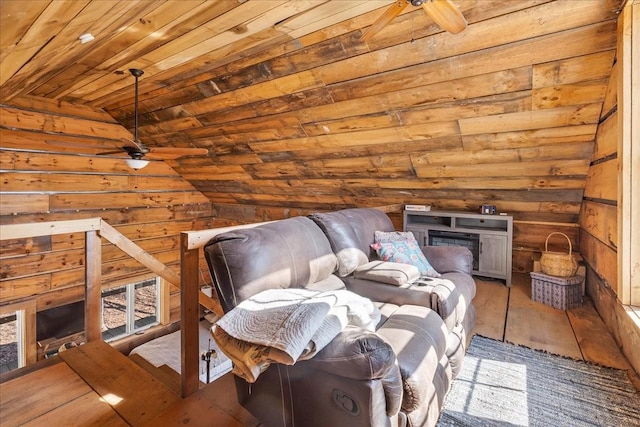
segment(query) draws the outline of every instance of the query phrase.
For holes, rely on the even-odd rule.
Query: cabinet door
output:
[[[506,277],[507,259],[507,236],[499,235],[483,234],[485,235],[480,235],[479,262],[479,274],[484,273],[491,276],[497,275],[501,277]]]

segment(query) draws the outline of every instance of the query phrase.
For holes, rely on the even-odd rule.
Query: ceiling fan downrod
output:
[[[135,85],[134,108],[134,142],[137,146],[139,144],[138,135],[138,78],[144,74],[144,70],[132,68],[128,70],[135,78]]]

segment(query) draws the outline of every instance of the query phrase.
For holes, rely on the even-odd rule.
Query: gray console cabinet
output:
[[[493,278],[504,279],[507,286],[511,286],[513,220],[512,216],[475,214],[471,213],[438,211],[414,211],[404,210],[404,231],[412,231],[421,246],[439,246],[443,245],[464,246],[470,249],[474,258],[473,274]]]

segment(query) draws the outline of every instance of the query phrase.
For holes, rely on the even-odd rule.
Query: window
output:
[[[105,341],[112,341],[141,331],[159,323],[160,311],[159,307],[160,293],[160,283],[159,278],[154,278],[102,291],[102,336]]]
[[[15,311],[0,316],[0,374],[24,366],[21,362],[24,358],[22,356],[23,349],[22,342],[19,338],[19,331],[22,329],[20,324],[22,317],[22,311]]]

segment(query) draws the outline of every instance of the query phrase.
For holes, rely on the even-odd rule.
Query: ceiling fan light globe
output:
[[[131,158],[133,159],[125,159],[125,164],[132,169],[137,170],[141,169],[145,167],[150,163],[148,160],[139,159],[135,159]]]
[[[464,16],[454,4],[449,0],[426,0],[422,5],[425,12],[441,27],[450,33],[457,34],[464,30],[467,26],[467,22]]]

